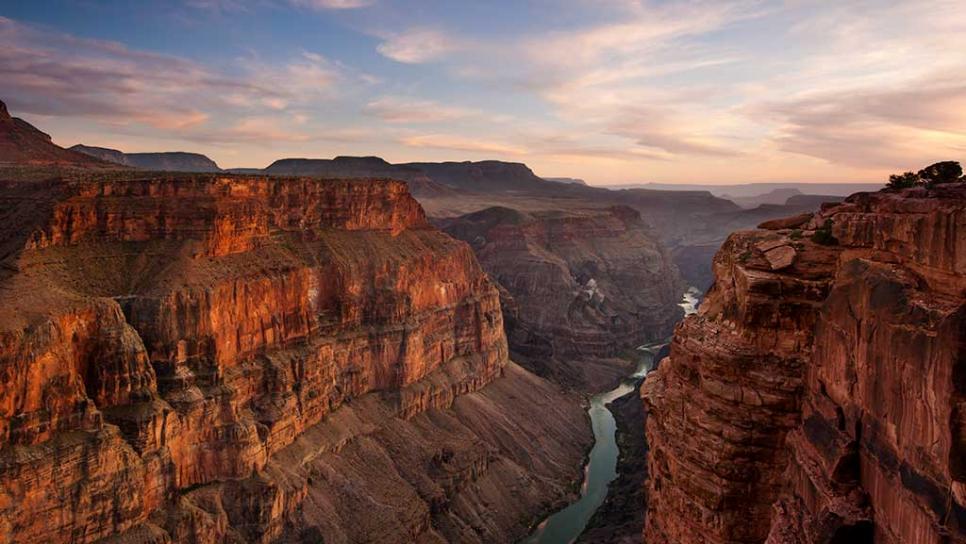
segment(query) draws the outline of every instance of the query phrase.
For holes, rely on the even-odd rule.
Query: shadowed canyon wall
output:
[[[470,244],[485,270],[503,289],[504,320],[514,360],[523,362],[539,373],[571,385],[589,385],[591,389],[605,389],[607,382],[623,373],[593,362],[597,360],[614,359],[647,342],[666,338],[683,313],[678,304],[684,287],[667,252],[653,236],[636,210],[621,205],[603,209],[574,209],[525,212],[503,207],[494,207],[439,222],[446,232]]]
[[[469,247],[432,228],[402,182],[381,180],[322,180],[211,175],[113,174],[56,177],[46,181],[0,182],[0,542],[203,542],[510,541],[524,534],[528,523],[569,495],[590,435],[577,402],[509,362],[497,290],[482,271]]]
[[[642,393],[648,413],[649,475],[645,539],[650,542],[739,543],[966,542],[966,348],[966,187],[958,184],[899,192],[859,193],[816,214],[762,224],[762,230],[733,233],[714,260],[715,282],[698,314],[685,320],[676,331],[670,355],[646,381]]]

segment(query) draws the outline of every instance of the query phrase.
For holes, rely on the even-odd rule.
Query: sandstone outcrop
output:
[[[92,174],[0,183],[0,517],[0,542],[212,542],[503,541],[521,537],[529,521],[567,494],[590,438],[579,406],[554,387],[509,364],[498,295],[468,246],[433,229],[403,182],[211,175]]]
[[[526,362],[540,374],[552,376],[565,383],[593,384],[613,373],[594,368],[593,360],[612,358],[648,342],[667,337],[683,313],[678,305],[683,289],[671,260],[634,209],[618,206],[607,209],[579,209],[524,212],[497,207],[440,222],[446,232],[471,244],[484,269],[505,289],[504,318],[514,360]]]
[[[966,542],[966,330],[966,186],[957,184],[898,192],[858,193],[804,221],[772,222],[767,230],[733,233],[714,262],[716,281],[698,312],[678,326],[669,357],[647,378],[642,393],[648,414],[649,474],[645,539],[650,542],[729,543]]]

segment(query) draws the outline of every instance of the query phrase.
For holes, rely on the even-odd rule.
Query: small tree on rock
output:
[[[913,187],[919,184],[921,180],[918,174],[911,172],[906,172],[902,174],[895,174],[890,176],[887,186],[889,188],[899,190]]]
[[[909,172],[891,175],[886,187],[892,190],[900,190],[921,185],[932,187],[936,185],[957,182],[966,183],[966,177],[959,162],[955,161],[941,161],[924,168],[917,173]]]
[[[963,170],[959,162],[955,161],[943,161],[931,165],[919,171],[918,175],[927,186],[931,186],[939,184],[950,183],[958,181],[963,175]]]

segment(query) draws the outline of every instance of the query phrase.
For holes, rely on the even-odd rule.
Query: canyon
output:
[[[513,359],[538,374],[581,390],[600,391],[614,386],[617,380],[634,370],[636,347],[668,337],[674,325],[684,315],[678,304],[684,289],[672,260],[636,210],[628,207],[616,206],[603,209],[548,210],[524,212],[499,206],[438,222],[445,232],[470,244],[485,271],[500,285],[505,326]]]
[[[667,358],[649,376],[641,391],[647,414],[648,471],[645,541],[724,543],[966,542],[966,445],[963,412],[966,399],[966,184],[950,184],[857,194],[817,212],[763,223],[759,229],[732,233],[714,259],[715,282],[697,313],[678,326]]]
[[[482,271],[469,247],[433,228],[403,182],[386,180],[330,180],[213,174],[142,174],[131,171],[29,170],[2,171],[0,309],[0,540],[15,542],[232,542],[404,540],[425,541],[510,541],[526,534],[528,521],[569,497],[591,437],[577,399],[509,362],[497,289]]]
[[[803,194],[746,209],[706,191],[611,190],[537,177],[526,165],[496,161],[392,164],[376,157],[280,160],[263,170],[223,171],[202,155],[136,154],[78,146],[66,150],[0,105],[0,541],[65,543],[284,542],[516,542],[548,530],[534,525],[582,504],[581,476],[595,441],[585,408],[616,437],[603,443],[614,482],[593,480],[593,507],[582,510],[579,541],[725,543],[966,542],[966,183],[943,184],[831,198]],[[661,345],[674,332],[666,355],[635,392],[649,366],[636,348]],[[682,321],[681,294],[695,295],[710,283],[698,312]]]

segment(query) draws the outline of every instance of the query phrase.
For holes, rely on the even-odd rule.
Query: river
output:
[[[642,355],[636,371],[625,379],[615,389],[592,396],[588,410],[592,425],[595,441],[584,470],[584,478],[579,499],[542,521],[522,544],[569,544],[576,540],[605,499],[608,491],[608,486],[617,476],[617,463],[619,451],[616,441],[616,421],[607,404],[636,389],[638,384],[653,367],[655,356],[667,342],[661,342],[638,347]],[[694,288],[690,288],[684,295],[680,305],[688,315],[695,313],[701,292]]]

